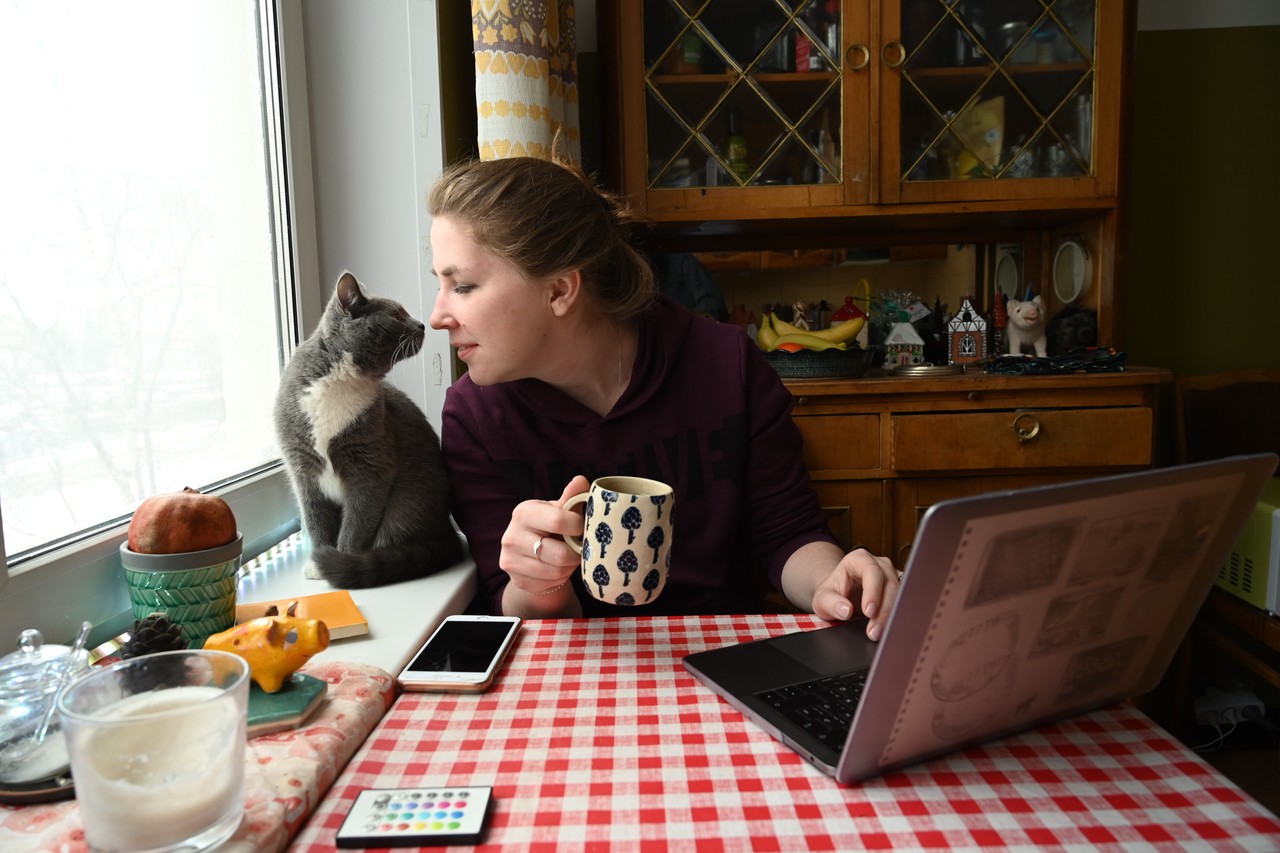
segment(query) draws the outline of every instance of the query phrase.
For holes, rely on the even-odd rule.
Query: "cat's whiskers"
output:
[[[392,364],[397,363],[402,360],[411,357],[416,353],[414,337],[413,333],[406,333],[400,337],[393,353]]]

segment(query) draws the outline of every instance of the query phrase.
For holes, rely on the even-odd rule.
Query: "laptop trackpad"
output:
[[[829,675],[869,667],[879,645],[866,637],[866,620],[859,619],[825,628],[775,637],[768,641],[771,648],[784,653],[810,668],[818,675]]]

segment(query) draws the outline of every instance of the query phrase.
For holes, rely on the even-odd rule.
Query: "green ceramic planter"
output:
[[[140,554],[129,549],[127,543],[121,543],[120,553],[135,619],[142,619],[155,612],[163,612],[172,623],[179,625],[191,649],[202,648],[206,637],[232,627],[235,622],[236,591],[244,536],[239,533],[234,541],[226,545],[201,551],[170,554]]]

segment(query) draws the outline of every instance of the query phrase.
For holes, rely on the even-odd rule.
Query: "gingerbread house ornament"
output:
[[[965,364],[981,361],[988,356],[987,335],[987,322],[973,305],[969,298],[965,298],[951,319],[948,324],[949,364]]]
[[[892,326],[884,341],[885,355],[885,366],[891,367],[923,364],[924,341],[914,328],[910,322],[900,322]]]

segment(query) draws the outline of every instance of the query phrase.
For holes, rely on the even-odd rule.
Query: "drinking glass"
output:
[[[236,832],[243,815],[244,775],[249,666],[243,658],[229,653],[206,650],[185,650],[144,655],[90,672],[65,689],[58,701],[86,842],[96,851],[143,853],[205,850],[222,843]]]

